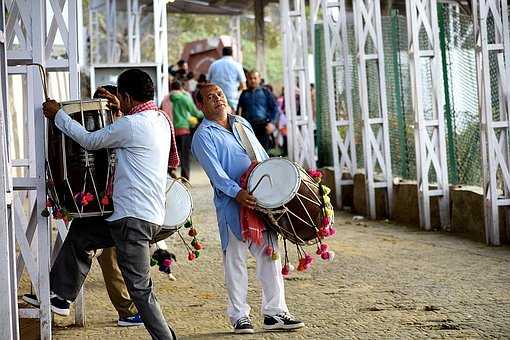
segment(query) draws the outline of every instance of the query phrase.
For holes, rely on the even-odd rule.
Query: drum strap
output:
[[[253,161],[255,160],[259,162],[262,160],[258,158],[256,153],[250,140],[246,132],[245,128],[243,124],[235,120],[234,124],[234,128],[237,132],[241,140],[241,143],[243,147],[246,151],[250,159]]]

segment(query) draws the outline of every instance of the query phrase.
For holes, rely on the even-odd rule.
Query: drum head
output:
[[[295,195],[299,189],[300,181],[299,171],[295,165],[287,159],[281,158],[271,158],[257,165],[252,172],[248,180],[248,190],[255,196],[258,205],[264,208],[274,209],[283,205],[290,201]],[[261,180],[257,188],[253,191],[259,181]],[[267,174],[266,178],[261,178]]]
[[[169,177],[167,178],[166,195],[166,208],[165,219],[162,227],[166,229],[172,229],[182,225],[190,218],[192,211],[192,197],[187,187],[178,180]]]

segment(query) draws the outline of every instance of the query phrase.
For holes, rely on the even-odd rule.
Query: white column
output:
[[[117,61],[117,21],[116,19],[117,15],[116,4],[116,0],[106,0],[106,18],[107,40],[107,63],[112,64]]]
[[[444,98],[442,64],[439,39],[437,12],[437,4],[435,0],[406,0],[408,31],[409,58],[413,107],[415,122],[415,141],[420,220],[421,227],[427,230],[431,230],[431,222],[430,201],[432,196],[438,196],[441,228],[447,229],[450,224],[449,199],[449,189],[444,118]],[[423,88],[426,83],[423,77],[424,70],[431,75],[431,81],[430,88]],[[436,174],[437,188],[432,189],[429,182],[432,173]],[[426,93],[431,93],[431,102],[427,103]]]
[[[484,197],[485,225],[486,242],[491,245],[500,245],[499,207],[504,207],[508,215],[508,208],[510,204],[510,167],[508,151],[510,121],[509,117],[510,101],[509,87],[510,75],[510,34],[508,16],[508,5],[507,0],[473,0],[472,4],[476,47],[479,105],[479,111],[481,123],[481,142]],[[491,61],[497,61],[497,70],[491,70]],[[498,88],[498,93],[495,97],[491,91],[495,84]],[[494,24],[491,30],[488,26],[488,18]],[[495,99],[499,101],[499,108],[494,103]],[[509,222],[507,217],[507,229]]]
[[[168,67],[167,32],[167,23],[166,0],[154,0],[153,4],[154,10],[155,54],[155,61],[157,65],[157,77],[156,81],[157,91],[157,104],[160,105],[164,97],[168,92]]]
[[[127,0],[128,29],[128,43],[129,63],[141,63],[140,36],[140,11],[139,4],[138,0]]]
[[[315,126],[312,117],[312,110],[310,85],[309,80],[307,23],[304,0],[280,0],[280,7],[284,62],[285,109],[288,122],[288,150],[289,158],[299,164],[309,168],[315,168],[315,151],[313,133]],[[300,96],[298,101],[296,95]]]
[[[354,2],[354,19],[358,62],[359,84],[363,130],[363,142],[364,160],[366,175],[366,190],[367,212],[371,219],[376,219],[376,205],[375,192],[376,188],[385,188],[387,196],[387,215],[391,217],[393,194],[393,188],[388,125],[384,58],[384,47],[382,39],[382,34],[380,4],[379,0],[359,0]],[[378,95],[377,107],[370,107],[367,72],[370,64],[376,66],[378,81],[373,91],[377,91]],[[376,179],[376,171],[381,173],[380,179]]]
[[[331,130],[331,136],[336,194],[336,200],[338,208],[342,208],[342,186],[354,184],[352,179],[342,179],[343,172],[347,172],[353,177],[357,168],[357,164],[354,137],[354,130],[351,75],[351,67],[349,59],[347,25],[345,0],[332,1],[328,0],[322,0],[322,17],[324,29],[326,72],[329,117]],[[346,111],[341,111],[343,107]]]
[[[0,86],[0,226],[0,261],[4,266],[3,275],[0,276],[0,299],[2,302],[0,305],[0,339],[19,339],[19,327],[17,302],[16,255],[14,228],[12,217],[12,184],[10,176],[10,163],[8,147],[8,135],[7,88],[8,84],[7,80],[6,47],[6,42],[4,8],[4,1],[0,0],[0,5],[2,10],[0,14],[0,75],[1,79]]]
[[[242,64],[242,60],[243,60],[242,56],[241,35],[241,22],[240,24],[241,17],[238,15],[231,17],[230,23],[230,27],[231,35],[233,38],[233,51],[234,57],[238,62]]]

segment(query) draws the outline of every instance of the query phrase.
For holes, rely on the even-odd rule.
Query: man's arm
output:
[[[127,118],[125,117],[119,119],[102,129],[92,132],[87,131],[84,127],[74,120],[66,113],[61,108],[55,116],[55,124],[61,131],[79,144],[86,150],[95,150],[105,148],[114,148],[125,147],[131,141],[132,133],[131,124]]]
[[[237,110],[236,111],[237,115],[239,115],[243,117],[245,117],[245,113],[247,113],[246,106],[244,102],[245,100],[245,92],[244,89],[242,93],[241,91],[241,94],[239,98]]]
[[[239,185],[227,175],[218,159],[216,149],[214,144],[210,137],[205,133],[195,133],[192,144],[192,150],[193,154],[201,165],[208,176],[213,186],[228,196],[234,198],[238,195],[241,190]]]
[[[191,115],[199,119],[204,117],[203,112],[198,109],[194,103],[192,98],[190,97],[186,97],[186,103],[188,111]]]
[[[246,89],[246,77],[243,69],[241,65],[242,64],[237,63],[238,78],[239,86],[239,90],[242,91]]]

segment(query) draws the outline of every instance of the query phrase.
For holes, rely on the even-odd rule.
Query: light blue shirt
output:
[[[165,193],[167,178],[167,171],[170,146],[170,130],[168,121],[161,112],[149,110],[123,117],[102,129],[94,132],[89,132],[62,110],[59,110],[55,118],[55,124],[62,132],[74,140],[85,149],[92,150],[107,148],[116,148],[116,164],[113,191],[113,198],[114,212],[107,220],[112,221],[127,217],[133,217],[159,225],[163,224],[165,212]]]
[[[237,133],[232,132],[212,121],[204,119],[195,133],[192,142],[192,152],[208,175],[214,190],[214,198],[222,248],[225,251],[228,244],[228,229],[241,241],[240,207],[235,198],[241,189],[240,184],[240,178],[250,166],[251,160],[242,145],[241,140]],[[246,120],[238,116],[229,115],[229,120],[231,127],[236,120],[241,122],[246,128],[247,134],[251,141],[255,152],[260,160],[264,160],[269,157],[256,138],[250,125]]]
[[[219,86],[223,91],[231,107],[237,109],[239,94],[239,90],[238,90],[240,83],[244,83],[246,80],[242,66],[230,56],[224,56],[224,57],[212,63],[208,73],[207,78],[211,82]]]

